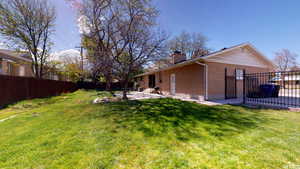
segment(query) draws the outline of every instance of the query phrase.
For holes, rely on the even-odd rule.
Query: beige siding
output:
[[[23,76],[28,77],[32,77],[33,75],[31,68],[31,64],[29,63],[19,63],[9,62],[5,60],[3,60],[2,63],[2,74],[7,75],[16,76],[20,76],[20,68],[19,70],[20,65],[23,65],[25,69],[25,75]],[[10,70],[9,65],[12,69],[10,72],[9,68]]]
[[[25,67],[25,76],[30,77],[34,76],[34,75],[32,71],[31,64],[30,63],[27,63],[23,64]]]
[[[270,64],[264,59],[261,56],[254,53],[253,50],[249,50],[248,48],[244,47],[245,48],[240,48],[218,55],[207,58],[206,62],[215,62],[227,64],[240,65],[256,67],[266,68],[270,66]]]

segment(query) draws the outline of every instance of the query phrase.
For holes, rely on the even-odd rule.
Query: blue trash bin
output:
[[[279,85],[271,84],[262,84],[264,85],[260,85],[260,91],[261,97],[266,97],[264,98],[271,97],[278,97],[280,87]]]
[[[268,84],[262,84],[264,85],[260,85],[260,93],[261,97],[265,98],[266,97],[271,97],[272,95],[272,86],[271,86]]]
[[[275,87],[272,97],[279,97],[280,85],[274,85]]]

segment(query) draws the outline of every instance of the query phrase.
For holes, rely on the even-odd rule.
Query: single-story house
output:
[[[135,77],[140,90],[145,90],[145,89],[158,87],[163,95],[173,95],[186,98],[191,98],[199,100],[207,100],[224,99],[242,97],[243,95],[243,72],[249,73],[266,72],[273,71],[275,68],[274,64],[268,59],[251,44],[249,43],[244,43],[242,44],[220,50],[201,57],[194,57],[188,61],[185,56],[185,55],[177,51],[172,56],[172,65],[159,69],[147,72],[146,72]]]
[[[3,74],[1,75],[19,76],[32,77],[33,75],[31,67],[31,55],[25,52],[17,52],[12,50],[0,49],[0,75]]]
[[[18,52],[13,50],[1,49],[0,50],[0,75],[14,76],[29,77],[34,77],[34,74],[31,67],[32,63],[31,57],[30,53],[26,52]],[[58,69],[45,66],[44,69],[45,73],[43,77],[44,79],[57,80],[65,81],[69,81],[69,78],[65,75],[61,73]]]

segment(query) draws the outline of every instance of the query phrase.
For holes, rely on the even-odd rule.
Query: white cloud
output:
[[[76,64],[80,65],[81,63],[81,56],[79,51],[75,49],[67,49],[69,50],[65,50],[52,53],[48,60],[51,61],[59,61],[63,63],[64,64]],[[83,56],[83,66],[85,70],[89,70],[90,69],[90,65],[88,59],[87,60],[85,56]]]
[[[60,61],[69,63],[70,62],[76,62],[80,60],[80,52],[77,50],[73,49],[70,49],[66,50],[55,52],[51,54],[51,57],[49,57],[49,60],[54,61]]]
[[[0,49],[9,49],[8,45],[3,42],[0,42]]]
[[[79,17],[77,21],[77,24],[79,28],[79,33],[82,34],[89,34],[91,31],[89,27],[88,20],[86,16],[83,15]]]
[[[84,15],[82,15],[78,18],[77,23],[78,28],[79,26],[79,33],[82,34],[89,34],[91,33],[91,29],[93,29],[93,25],[89,22],[88,18]],[[100,17],[101,22],[105,22],[106,18],[105,20],[105,17],[101,16],[103,17]]]

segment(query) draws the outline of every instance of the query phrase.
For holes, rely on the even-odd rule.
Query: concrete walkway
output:
[[[234,99],[220,100],[206,101],[202,101],[194,99],[184,98],[176,96],[166,96],[157,94],[153,94],[140,92],[137,92],[133,91],[135,92],[131,92],[128,94],[128,98],[131,100],[140,100],[147,99],[164,98],[170,98],[179,99],[185,101],[195,102],[201,104],[214,106],[215,105],[222,105],[226,104],[237,105],[242,103],[243,101],[243,99],[242,98]]]
[[[131,100],[136,100],[149,99],[156,98],[154,99],[161,98],[168,98],[165,96],[157,94],[153,94],[140,92],[135,92],[135,91],[133,92],[129,92],[127,95],[128,99]]]
[[[232,105],[239,105],[243,103],[243,99],[242,98],[239,98],[235,99],[218,100],[206,101],[201,102],[201,104],[210,105],[223,105],[227,104]]]

